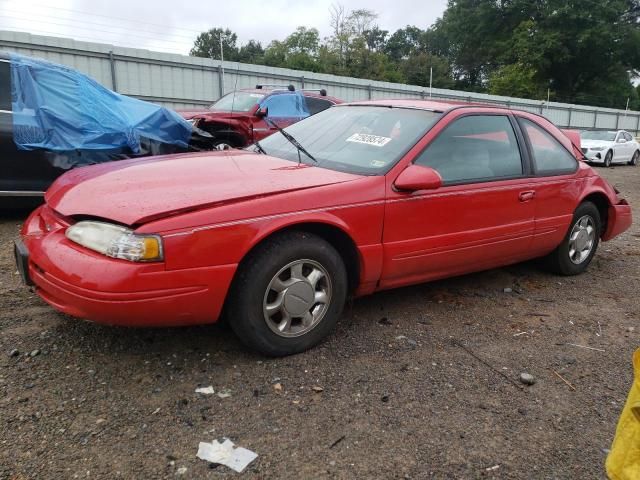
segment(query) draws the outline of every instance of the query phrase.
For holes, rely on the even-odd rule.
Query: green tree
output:
[[[260,42],[255,40],[248,40],[250,41],[240,47],[238,55],[238,61],[246,63],[260,64],[264,63],[264,57],[265,51]]]
[[[319,71],[318,60],[318,55],[320,48],[320,42],[318,29],[313,28],[299,27],[283,41],[274,41],[270,43],[265,52],[264,57],[266,65],[284,67],[301,70]]]
[[[228,29],[217,28],[213,28],[198,35],[190,52],[191,56],[210,58],[216,60],[220,60],[221,56],[221,39],[222,41],[222,48],[224,55],[224,60],[234,61],[238,61],[239,51],[237,44],[237,34]]]
[[[433,72],[432,86],[435,88],[443,88],[448,89],[453,88],[454,82],[451,71],[451,67],[446,59],[426,53],[417,53],[411,55],[401,63],[401,69],[408,84],[417,85],[428,87],[430,82],[431,68]]]

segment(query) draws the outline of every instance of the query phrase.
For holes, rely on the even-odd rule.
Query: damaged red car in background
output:
[[[305,119],[245,149],[169,156],[91,166],[65,173],[46,193],[46,204],[34,212],[25,223],[15,249],[18,267],[24,278],[46,302],[66,314],[103,323],[134,326],[173,326],[216,322],[223,312],[241,341],[267,355],[285,355],[303,351],[320,342],[337,324],[346,298],[543,257],[548,268],[564,276],[585,272],[601,240],[610,240],[631,226],[631,208],[607,181],[574,154],[571,142],[551,122],[535,114],[496,107],[463,105],[415,100],[380,101],[338,105]]]
[[[204,111],[180,111],[179,113],[196,127],[212,135],[214,140],[207,142],[207,146],[216,149],[238,148],[247,146],[272,134],[279,128],[284,128],[290,125],[342,102],[336,98],[328,96],[326,90],[296,90],[293,85],[283,86],[258,84],[255,89],[242,89],[225,95]]]

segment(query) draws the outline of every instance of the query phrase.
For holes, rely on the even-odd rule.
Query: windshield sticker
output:
[[[370,165],[371,167],[375,167],[379,168],[380,167],[384,167],[386,164],[386,162],[381,160],[371,160]]]
[[[368,134],[356,133],[346,139],[346,141],[351,142],[360,143],[374,146],[378,147],[382,147],[386,145],[392,138]]]

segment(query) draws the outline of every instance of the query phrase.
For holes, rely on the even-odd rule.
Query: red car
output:
[[[224,149],[245,147],[274,133],[278,127],[283,128],[342,102],[336,98],[328,96],[326,90],[304,90],[297,91],[293,85],[282,87],[257,84],[255,89],[242,89],[225,95],[204,111],[180,111],[181,115],[195,126],[213,135],[213,141],[207,140],[205,148]]]
[[[46,194],[46,204],[31,214],[16,245],[18,268],[46,302],[69,315],[109,324],[137,326],[172,326],[216,322],[223,311],[234,331],[247,345],[269,355],[285,355],[305,350],[320,341],[335,326],[347,297],[497,267],[543,256],[555,272],[568,276],[585,271],[601,240],[609,240],[627,229],[632,221],[630,205],[590,167],[577,159],[570,141],[551,122],[534,114],[487,106],[458,105],[418,100],[385,100],[334,106],[242,150],[189,154],[117,162],[76,169],[59,178]]]

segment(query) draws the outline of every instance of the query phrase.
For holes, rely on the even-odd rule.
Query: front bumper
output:
[[[602,236],[602,240],[605,241],[609,240],[626,231],[632,225],[632,216],[631,207],[626,200],[621,200],[618,204],[610,206],[608,212],[608,218],[606,231]]]
[[[34,212],[24,225],[22,240],[29,251],[26,272],[35,286],[36,293],[45,301],[58,310],[69,315],[105,324],[129,326],[180,326],[215,322],[219,316],[230,284],[237,266],[227,265],[167,270],[164,263],[137,263],[107,257],[78,246],[65,237],[66,224],[45,205]]]
[[[606,154],[606,150],[598,151],[594,151],[590,149],[583,149],[583,153],[588,162],[593,163],[604,163],[604,159]]]

